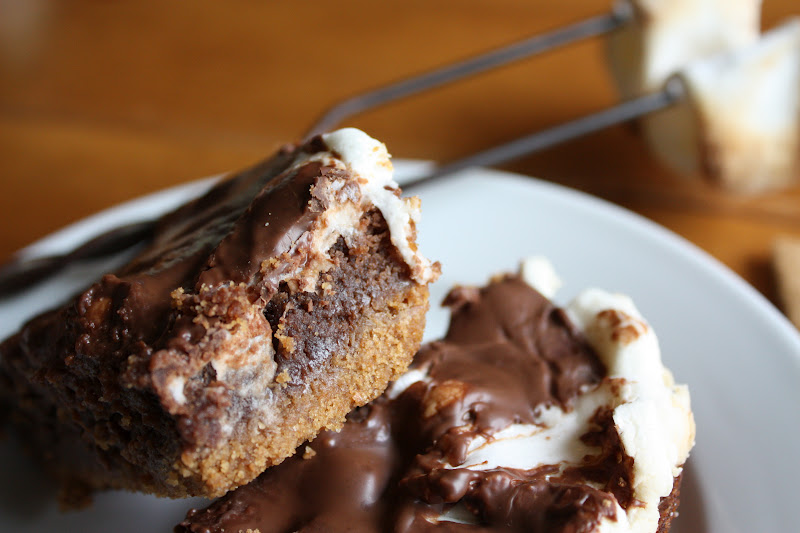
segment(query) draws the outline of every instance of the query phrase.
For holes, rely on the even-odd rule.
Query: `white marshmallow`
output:
[[[625,99],[641,95],[659,89],[668,78],[694,60],[749,45],[757,41],[759,34],[761,0],[620,0],[618,9],[632,11],[633,17],[627,24],[609,36],[608,49],[611,70]]]
[[[624,99],[659,90],[670,76],[677,75],[688,88],[688,99],[672,107],[652,114],[641,121],[643,135],[656,156],[681,173],[705,178],[728,189],[743,192],[755,192],[785,186],[797,180],[800,168],[800,23],[793,19],[759,39],[760,0],[623,0],[621,5],[633,10],[633,20],[609,37],[608,46],[610,66]]]
[[[520,267],[520,275],[524,281],[548,299],[552,299],[563,284],[549,260],[542,256],[532,256],[522,261]]]
[[[648,125],[648,137],[656,153],[680,171],[694,173],[704,173],[712,180],[730,189],[743,192],[754,192],[787,185],[796,180],[800,171],[800,28],[800,18],[794,18],[765,34],[759,42],[747,47],[694,62],[686,66],[680,75],[688,91],[688,98],[673,108],[654,115]]]
[[[420,220],[420,206],[417,197],[403,199],[395,194],[399,187],[392,177],[393,169],[389,154],[384,144],[370,137],[365,133],[355,128],[343,128],[322,136],[325,143],[333,153],[339,156],[346,166],[366,180],[362,187],[362,194],[381,211],[389,227],[392,242],[411,268],[414,275],[420,283],[428,283],[436,278],[429,261],[419,253],[414,242],[416,237],[416,228]]]

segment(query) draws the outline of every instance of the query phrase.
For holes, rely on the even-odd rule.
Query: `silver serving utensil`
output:
[[[345,119],[373,108],[538,54],[584,39],[612,32],[632,18],[631,10],[623,4],[609,13],[590,18],[553,31],[531,37],[508,46],[370,91],[351,97],[332,107],[319,118],[306,134],[306,138],[330,130]],[[683,86],[677,78],[669,81],[661,91],[625,102],[618,105],[443,164],[438,165],[428,172],[406,182],[402,188],[406,190],[470,167],[497,165],[616,124],[630,120],[669,106],[681,99],[684,94]],[[114,228],[95,237],[67,253],[34,258],[14,258],[0,267],[0,298],[7,297],[33,285],[57,273],[68,263],[112,255],[150,239],[157,224],[157,220],[147,220]]]

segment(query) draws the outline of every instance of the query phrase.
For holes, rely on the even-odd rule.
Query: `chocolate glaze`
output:
[[[198,272],[207,269],[212,265],[204,265],[212,252],[225,264],[233,262],[225,251],[216,254],[215,249],[227,241],[229,234],[247,221],[242,219],[250,202],[259,190],[276,187],[270,182],[288,167],[295,157],[294,148],[286,147],[272,158],[217,185],[200,198],[163,217],[158,223],[153,241],[142,253],[117,273],[107,275],[80,296],[81,308],[85,314],[98,301],[109,301],[129,333],[148,343],[155,341],[170,324],[164,319],[171,306],[171,292],[179,287],[193,291],[198,284]],[[284,177],[280,184],[284,189],[295,183],[298,189],[308,185],[294,175]],[[250,253],[254,250],[251,244],[242,253]],[[104,318],[98,314],[94,320],[98,322]],[[287,220],[283,225],[289,225],[295,220]]]
[[[585,465],[568,469],[559,475],[558,465],[545,465],[530,471],[501,468],[479,471],[460,468],[471,440],[480,435],[489,436],[513,423],[535,423],[537,413],[545,406],[556,405],[568,410],[583,387],[600,383],[606,370],[564,313],[517,277],[506,277],[481,290],[463,288],[452,291],[445,302],[452,307],[452,322],[445,338],[421,348],[411,368],[427,370],[430,381],[417,381],[393,399],[386,395],[351,413],[341,432],[325,431],[293,457],[202,510],[192,510],[175,531],[208,533],[257,530],[262,533],[315,532],[509,531],[574,532],[589,531],[603,516],[614,517],[613,492],[593,489],[582,482],[588,479],[631,484],[631,467],[605,412],[598,412],[584,440],[598,449],[598,455],[585,458]],[[437,520],[440,514],[457,505],[471,517],[472,525]]]
[[[213,286],[224,281],[247,282],[260,270],[261,260],[278,256],[288,250],[328,205],[320,205],[309,209],[313,186],[321,178],[343,173],[333,168],[325,168],[316,161],[302,166],[263,191],[253,200],[235,228],[216,248],[208,263],[206,271],[201,274],[197,284]]]

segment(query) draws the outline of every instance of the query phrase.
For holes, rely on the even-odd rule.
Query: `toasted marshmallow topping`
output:
[[[658,342],[654,332],[627,296],[590,288],[577,296],[566,308],[567,315],[583,333],[607,369],[607,377],[598,385],[583,392],[568,411],[552,404],[544,409],[534,424],[513,424],[487,438],[478,437],[471,442],[464,462],[453,467],[480,470],[503,468],[530,470],[549,465],[559,465],[557,475],[569,467],[580,465],[584,458],[596,451],[580,440],[592,425],[592,417],[602,408],[613,410],[613,420],[626,454],[633,459],[633,497],[640,503],[624,509],[617,503],[616,519],[603,518],[594,531],[604,533],[619,531],[649,533],[657,530],[660,516],[658,507],[661,499],[669,495],[694,443],[695,430],[687,386],[675,384],[671,372],[662,365]],[[521,271],[528,274],[522,277],[535,288],[552,289],[555,272],[546,259],[539,257],[522,263]],[[390,397],[396,397],[413,384],[428,379],[425,371],[418,369],[396,381],[389,392]],[[440,520],[471,523],[472,515],[457,507],[441,516]],[[600,488],[596,483],[585,481],[587,485]]]
[[[398,184],[393,180],[393,168],[389,154],[384,144],[355,128],[343,128],[321,136],[328,151],[311,154],[300,153],[295,161],[294,168],[316,160],[325,165],[348,170],[356,174],[361,198],[361,207],[373,205],[380,210],[389,227],[392,242],[411,269],[413,278],[420,283],[433,282],[438,275],[438,268],[418,252],[416,245],[416,228],[421,218],[419,199],[415,197],[401,198]],[[326,243],[337,235],[345,235],[362,213],[357,210],[351,209],[345,212],[330,214],[331,219],[327,226],[331,238],[319,240]]]
[[[657,337],[628,297],[592,289],[582,293],[566,307],[571,318],[586,334],[590,343],[606,365],[609,379],[621,378],[624,382],[615,395],[613,418],[626,453],[634,459],[634,497],[644,505],[628,509],[629,531],[653,532],[657,529],[659,517],[658,505],[661,498],[669,494],[674,481],[694,444],[695,428],[691,412],[688,388],[684,385],[676,385],[671,372],[662,365]]]
[[[624,97],[628,98],[656,90],[672,75],[694,60],[749,45],[757,41],[759,33],[761,0],[622,0],[619,7],[634,12],[633,20],[609,37],[609,58],[612,70]]]
[[[753,45],[692,63],[683,70],[681,77],[688,88],[690,99],[677,112],[689,118],[679,125],[687,135],[700,140],[702,148],[694,150],[695,157],[664,150],[669,162],[675,159],[686,158],[694,170],[706,170],[712,179],[732,189],[747,192],[785,186],[798,178],[800,151],[800,18],[794,18],[765,34],[761,40]]]

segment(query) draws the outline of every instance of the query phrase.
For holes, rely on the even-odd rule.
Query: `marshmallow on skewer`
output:
[[[682,69],[679,75],[687,90],[687,97],[675,106],[652,115],[645,124],[645,134],[655,152],[668,163],[684,172],[704,175],[712,181],[739,192],[755,192],[787,185],[797,179],[800,172],[800,18],[794,18],[763,35],[760,41],[750,46],[693,62]]]
[[[661,88],[665,81],[691,61],[725,51],[739,48],[757,42],[759,35],[761,0],[620,0],[616,9],[632,13],[631,21],[610,35],[608,41],[608,56],[611,69],[624,99],[635,97]]]

